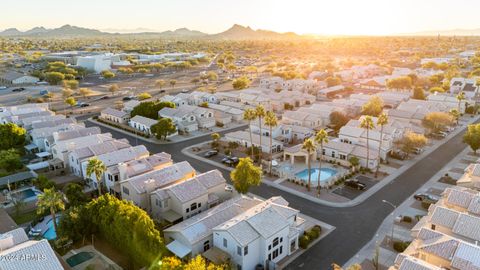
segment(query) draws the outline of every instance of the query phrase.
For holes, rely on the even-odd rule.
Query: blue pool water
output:
[[[96,255],[92,252],[80,252],[66,259],[66,261],[70,267],[75,267],[75,266],[80,264],[93,258]]]
[[[57,236],[54,228],[53,219],[47,222],[48,228],[43,235],[44,238],[48,240],[56,239]],[[57,224],[58,226],[59,219],[57,216]]]
[[[18,200],[25,201],[30,198],[35,197],[37,197],[36,196],[35,192],[31,189],[26,189],[18,192],[16,192],[12,195]]]
[[[320,182],[324,182],[325,181],[332,176],[338,173],[337,172],[337,171],[333,169],[329,168],[321,168],[320,177]],[[318,168],[313,168],[310,170],[311,178],[311,182],[313,183],[317,182],[318,178],[319,170]],[[306,183],[308,180],[308,168],[294,175],[297,177],[305,181]]]

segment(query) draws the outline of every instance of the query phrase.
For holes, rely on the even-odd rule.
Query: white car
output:
[[[186,89],[184,89],[180,91],[182,92],[180,93],[187,93],[190,91]]]
[[[0,89],[4,90],[2,89],[7,89],[7,87],[5,86],[0,86]]]

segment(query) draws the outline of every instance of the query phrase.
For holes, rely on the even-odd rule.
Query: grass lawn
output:
[[[26,212],[22,214],[16,215],[15,214],[11,215],[14,221],[19,225],[32,221],[36,216],[36,210],[34,210],[32,211]]]

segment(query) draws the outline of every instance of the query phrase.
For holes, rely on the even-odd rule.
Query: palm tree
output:
[[[375,173],[375,178],[377,177],[380,165],[380,156],[383,139],[383,135],[384,125],[388,124],[388,116],[384,113],[382,112],[378,117],[377,122],[377,126],[379,126],[381,127],[380,132],[380,139],[378,153],[379,161],[378,159],[377,167]]]
[[[466,99],[465,94],[463,91],[461,92],[460,93],[456,95],[456,98],[458,102],[458,107],[457,109],[459,113],[461,112],[460,107],[462,101]]]
[[[269,173],[271,176],[272,170],[272,163],[273,159],[272,142],[273,141],[272,128],[277,126],[278,124],[278,120],[276,116],[272,111],[268,111],[266,114],[265,119],[265,125],[269,127],[270,151]]]
[[[323,149],[324,143],[328,143],[328,136],[327,132],[323,129],[319,130],[321,131],[318,131],[315,137],[315,140],[316,144],[320,146],[320,150],[319,167],[319,171],[318,175],[317,184],[318,193],[320,194],[320,184],[321,176],[320,178],[321,173],[321,169],[323,153]]]
[[[243,118],[244,120],[248,121],[249,125],[250,136],[251,148],[251,159],[254,160],[253,142],[251,126],[251,122],[256,119],[257,116],[255,110],[249,108],[244,111]]]
[[[369,165],[369,130],[373,129],[374,127],[374,123],[372,119],[372,117],[367,115],[362,118],[360,125],[361,128],[366,129],[367,133],[367,159],[366,166],[368,169]]]
[[[99,196],[103,195],[102,194],[101,188],[102,182],[102,176],[106,170],[107,169],[104,163],[96,157],[89,159],[86,169],[87,175],[89,178],[93,173],[96,177],[96,179],[98,184],[98,188]]]
[[[308,176],[307,190],[310,191],[311,183],[311,154],[317,149],[313,140],[309,138],[310,139],[305,140],[302,146],[302,149],[307,151],[308,155],[307,156]]]
[[[61,193],[52,188],[49,189],[45,189],[43,194],[38,195],[37,210],[37,214],[42,214],[49,210],[52,217],[55,232],[57,232],[56,212],[66,209],[63,201]]]
[[[264,105],[258,105],[255,109],[255,113],[257,118],[258,116],[259,124],[259,128],[260,132],[259,136],[260,154],[260,158],[259,162],[261,163],[262,157],[262,152],[263,154],[262,147],[262,118],[265,117],[266,114],[265,109],[263,106]]]

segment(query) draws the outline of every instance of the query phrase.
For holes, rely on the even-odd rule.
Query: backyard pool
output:
[[[31,201],[37,198],[37,196],[40,192],[37,191],[32,188],[29,188],[18,191],[12,192],[12,197],[19,201],[23,201],[26,202]]]
[[[335,169],[327,168],[321,168],[320,173],[320,182],[324,182],[329,178],[337,174],[337,172]],[[319,169],[317,168],[313,168],[310,170],[311,180],[312,183],[316,183],[318,179]],[[308,168],[304,170],[299,172],[295,174],[296,177],[301,179],[306,182],[308,181]]]
[[[48,240],[56,239],[57,236],[54,228],[53,219],[50,219],[47,223],[48,228],[43,235],[44,238]],[[59,221],[59,219],[61,218],[57,217],[57,226]]]
[[[91,252],[82,251],[66,259],[66,261],[70,267],[74,267],[93,258],[95,255],[95,253]]]

